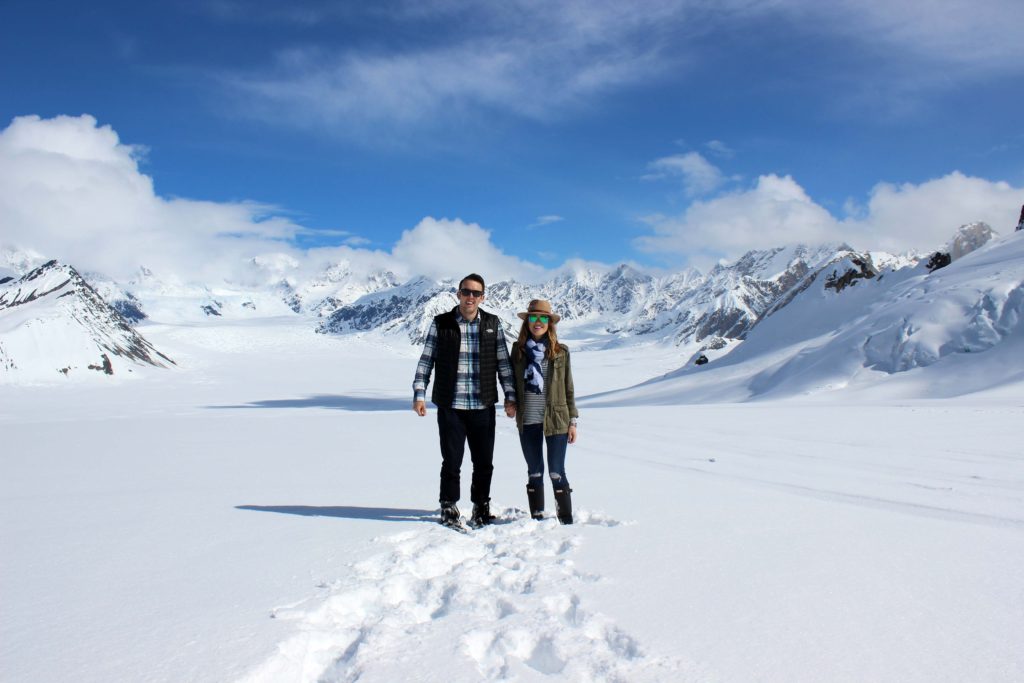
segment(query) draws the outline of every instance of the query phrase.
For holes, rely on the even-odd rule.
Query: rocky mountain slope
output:
[[[725,357],[706,365],[688,362],[674,372],[640,386],[594,400],[600,403],[632,400],[642,394],[646,402],[688,402],[736,401],[814,395],[839,389],[886,391],[891,395],[914,397],[954,396],[1024,383],[1024,232],[978,241],[943,269],[930,270],[924,261],[912,267],[880,271],[869,258],[847,256],[798,284],[785,306],[771,309],[748,334],[747,340]],[[970,240],[952,240],[962,245]]]
[[[166,367],[173,364],[172,360],[158,351],[133,328],[130,321],[109,305],[79,274],[73,267],[50,261],[16,279],[12,277],[0,286],[0,381],[51,379],[60,374],[68,376],[94,372],[109,376],[139,366]]]

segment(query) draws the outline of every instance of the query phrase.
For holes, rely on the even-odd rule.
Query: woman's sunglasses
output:
[[[550,319],[549,315],[543,315],[529,314],[528,317],[528,322],[533,323],[540,322],[544,324],[548,324]]]

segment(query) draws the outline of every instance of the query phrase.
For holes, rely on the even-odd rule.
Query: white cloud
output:
[[[675,254],[689,263],[703,267],[720,258],[736,258],[749,249],[762,249],[798,243],[820,244],[834,242],[846,242],[857,248],[898,252],[910,250],[928,251],[944,244],[961,224],[984,220],[1000,233],[1012,230],[1024,191],[1005,182],[967,176],[954,172],[943,177],[918,184],[907,183],[900,185],[882,183],[873,188],[865,206],[847,205],[848,217],[838,218],[813,200],[792,177],[772,175],[761,176],[754,187],[693,203],[679,216],[652,216],[645,219],[653,233],[636,239],[633,245],[641,251],[658,254]]]
[[[202,270],[216,262],[219,269],[243,261],[247,256],[271,247],[288,251],[286,242],[299,227],[274,213],[273,207],[251,202],[226,203],[162,198],[155,193],[152,179],[140,172],[137,160],[139,148],[121,143],[116,132],[108,126],[99,126],[92,116],[47,118],[29,116],[17,118],[0,133],[0,242],[26,247],[85,268],[120,276],[142,265],[155,269],[189,267]]]
[[[1007,27],[1024,24],[1024,5],[1018,0],[907,0],[900,2],[885,0],[841,0],[828,4],[807,0],[789,0],[787,9],[795,15],[803,15],[808,22],[827,21],[830,30],[870,45],[881,45],[947,68],[945,73],[935,74],[934,78],[946,81],[981,77],[994,72],[1020,72],[1024,67],[1024,45],[1020,40],[1008,40]]]
[[[233,73],[223,77],[228,86],[245,96],[245,108],[265,118],[318,127],[357,137],[370,125],[382,123],[391,127],[417,127],[439,121],[449,122],[474,109],[496,110],[531,119],[549,119],[619,85],[655,80],[679,62],[670,55],[671,35],[663,20],[678,13],[686,0],[649,1],[642,12],[621,3],[576,1],[551,3],[528,0],[511,0],[505,3],[409,3],[389,17],[407,31],[421,21],[425,32],[392,50],[342,48],[300,47],[274,55],[274,62],[261,72]]]
[[[706,195],[718,189],[726,182],[726,178],[718,168],[709,162],[700,154],[695,151],[661,158],[650,163],[648,167],[651,172],[643,177],[647,179],[662,179],[668,177],[682,177],[684,193],[690,197]]]
[[[1013,231],[1024,193],[1024,188],[1012,186],[1006,182],[967,176],[958,171],[920,184],[905,183],[900,185],[881,183],[872,188],[867,205],[859,208],[854,218],[842,222],[842,230],[873,246],[894,251],[913,249],[927,251],[939,247],[949,239],[957,227],[975,221],[984,221],[1002,235]]]
[[[803,189],[789,176],[766,175],[759,178],[755,187],[749,190],[730,193],[705,201],[695,201],[682,215],[674,217],[656,216],[647,219],[655,234],[636,239],[633,244],[641,251],[652,253],[676,253],[706,266],[708,259],[737,256],[750,249],[761,249],[799,242],[827,242],[835,239],[836,221],[826,210],[813,202]]]
[[[536,221],[528,226],[528,228],[533,228],[540,227],[563,221],[565,220],[562,216],[554,215],[545,215],[537,217]]]
[[[527,279],[543,272],[539,267],[507,255],[491,242],[490,233],[474,223],[426,218],[404,233],[391,252],[362,249],[365,239],[351,235],[345,246],[300,250],[294,246],[293,237],[310,231],[283,217],[272,207],[253,202],[221,203],[159,196],[151,178],[140,172],[137,159],[139,148],[123,144],[111,126],[99,126],[92,116],[45,118],[31,116],[18,118],[0,133],[0,246],[17,247],[116,278],[129,278],[142,265],[162,276],[213,284],[222,279],[251,284],[316,274],[331,264],[344,261],[359,271],[386,269],[405,276],[455,277],[476,270],[492,281],[509,277]]]
[[[721,158],[730,159],[735,156],[735,152],[730,147],[720,140],[711,140],[705,143],[705,147],[713,154]]]
[[[513,278],[520,281],[531,281],[544,276],[544,269],[506,254],[491,242],[490,233],[478,225],[457,220],[428,218],[423,219],[415,228],[405,231],[391,252],[395,260],[402,265],[407,276],[419,274],[439,279],[446,278],[459,278],[470,272],[477,272],[489,282]]]

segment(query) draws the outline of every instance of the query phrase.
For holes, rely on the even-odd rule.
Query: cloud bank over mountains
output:
[[[656,214],[643,218],[654,233],[634,239],[634,246],[645,253],[685,257],[700,268],[719,258],[731,259],[748,249],[764,249],[786,244],[846,242],[863,249],[900,253],[912,250],[928,251],[939,247],[958,226],[977,221],[986,222],[1001,231],[1009,228],[1024,196],[1024,190],[1002,181],[995,182],[954,172],[919,184],[881,182],[875,185],[863,205],[850,199],[838,217],[812,199],[792,176],[762,175],[748,187],[728,188],[713,196],[702,196],[677,215]],[[707,194],[693,191],[694,187],[709,190],[725,186],[725,175],[697,152],[652,161],[652,169],[670,169],[683,176],[686,195]]]
[[[368,270],[388,269],[400,276],[450,277],[476,270],[490,279],[541,280],[551,271],[502,250],[485,227],[459,218],[426,217],[405,231],[389,251],[340,246],[304,250],[296,246],[296,237],[310,230],[289,217],[284,209],[255,201],[219,202],[162,196],[144,170],[145,148],[121,142],[117,132],[88,115],[43,119],[37,116],[18,117],[0,133],[0,246],[23,248],[114,277],[128,277],[142,265],[167,276],[203,281],[281,278],[343,260]],[[707,265],[719,259],[736,258],[747,250],[799,243],[847,242],[861,249],[927,250],[942,244],[959,224],[983,220],[998,229],[1015,219],[1024,189],[955,172],[920,184],[878,184],[863,204],[850,202],[839,218],[813,200],[793,177],[766,173],[748,186],[728,177],[700,154],[695,152],[654,161],[647,170],[666,180],[699,188],[699,194],[680,215],[646,217],[650,232],[632,241],[637,251],[660,254],[667,266]]]

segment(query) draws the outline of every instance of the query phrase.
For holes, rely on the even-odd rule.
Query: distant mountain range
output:
[[[392,272],[362,272],[341,261],[306,281],[278,280],[259,286],[194,284],[157,276],[143,267],[126,283],[93,274],[79,275],[73,267],[52,262],[34,267],[33,256],[9,250],[0,252],[0,373],[69,373],[87,369],[113,372],[120,363],[163,366],[173,363],[138,334],[149,321],[171,324],[286,315],[325,334],[377,334],[421,344],[433,316],[454,307],[456,280],[435,281],[421,276],[403,282]],[[860,301],[864,305],[881,305],[889,284],[938,271],[991,243],[996,234],[984,223],[962,226],[942,251],[922,256],[857,251],[845,244],[785,247],[749,252],[733,263],[718,265],[706,274],[691,270],[658,277],[624,264],[608,268],[575,267],[537,285],[511,281],[488,283],[485,308],[500,315],[512,336],[520,323],[515,315],[533,298],[548,298],[563,318],[562,335],[590,348],[609,348],[643,341],[680,346],[682,357],[717,363],[756,337],[780,337],[780,327],[768,323],[812,299],[837,311],[844,307],[828,301]],[[824,325],[837,334],[846,322],[822,311],[816,320],[800,321],[801,328],[819,330]],[[876,334],[866,363],[879,363]]]
[[[512,281],[489,284],[484,307],[501,315],[509,323],[517,323],[515,312],[524,310],[532,298],[548,299],[563,318],[563,326],[597,339],[597,344],[613,345],[640,338],[682,345],[696,342],[717,349],[744,337],[765,314],[776,309],[804,283],[830,268],[851,268],[854,261],[867,264],[872,272],[914,265],[915,259],[884,254],[860,253],[843,244],[815,247],[800,246],[749,252],[733,264],[718,265],[706,275],[690,270],[659,278],[624,264],[603,272],[582,268],[535,286]],[[437,282],[421,278],[399,285],[381,289],[339,306],[318,325],[319,332],[338,334],[379,330],[407,337],[412,344],[423,342],[432,317],[454,306],[456,281]]]

